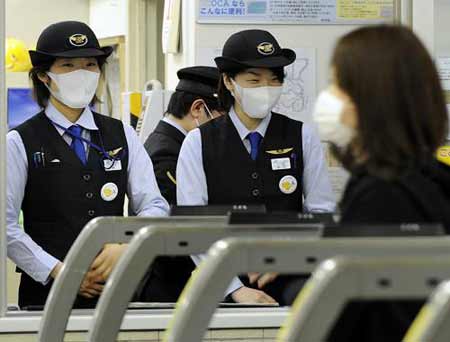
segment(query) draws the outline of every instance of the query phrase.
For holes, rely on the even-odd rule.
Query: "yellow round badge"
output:
[[[118,193],[118,188],[116,184],[111,182],[112,183],[106,183],[101,189],[101,196],[104,201],[112,201],[117,197]]]
[[[298,183],[295,177],[291,175],[287,175],[282,178],[281,179],[279,183],[279,187],[282,193],[287,194],[292,194],[297,188]]]
[[[437,159],[442,162],[448,165],[450,165],[450,146],[444,146],[440,148],[437,153]]]

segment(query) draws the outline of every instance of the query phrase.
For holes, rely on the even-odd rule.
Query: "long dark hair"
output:
[[[226,88],[224,80],[224,75],[228,76],[229,78],[233,79],[240,73],[242,73],[251,68],[249,67],[243,67],[239,69],[230,70],[222,73],[219,83],[218,90],[218,95],[220,107],[224,109],[227,113],[234,104],[235,100],[230,91]],[[284,83],[285,78],[284,67],[280,67],[278,68],[272,68],[270,69],[281,83]]]
[[[32,85],[33,98],[35,99],[40,108],[44,108],[48,105],[48,101],[50,96],[50,92],[46,86],[39,78],[40,75],[44,74],[49,71],[56,59],[55,57],[49,57],[47,60],[39,65],[33,67],[29,72],[29,77],[31,81]],[[107,60],[103,57],[97,57],[97,62],[102,73],[103,67]],[[92,103],[98,102],[98,100],[95,94]]]
[[[431,57],[424,46],[410,29],[401,26],[381,25],[357,29],[340,39],[335,49],[332,61],[338,86],[350,96],[356,106],[358,113],[358,121],[357,136],[354,141],[364,155],[364,167],[372,174],[385,178],[393,178],[401,174],[410,167],[419,165],[432,159],[438,147],[444,142],[448,128],[448,120],[444,96],[436,68]],[[347,168],[355,168],[355,156],[350,157],[348,150],[346,154],[338,156]]]

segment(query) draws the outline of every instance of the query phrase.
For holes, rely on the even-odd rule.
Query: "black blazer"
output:
[[[444,164],[433,161],[416,169],[408,171],[396,181],[387,181],[370,175],[362,169],[354,173],[348,184],[341,204],[342,222],[363,223],[413,223],[442,222],[445,226],[448,235],[450,231],[450,168]],[[346,306],[327,341],[399,342],[403,338],[405,333],[423,304],[423,301],[415,300],[399,302],[385,301],[362,302],[356,301]]]
[[[155,129],[149,136],[144,145],[152,161],[157,182],[161,193],[171,205],[176,205],[176,167],[178,157],[185,135],[176,128],[161,120]],[[189,256],[180,256],[176,257],[157,257],[150,270],[142,284],[142,288],[138,291],[137,300],[147,302],[176,302],[181,292],[195,267],[194,263]]]
[[[152,161],[157,182],[162,195],[171,204],[176,204],[176,167],[178,157],[185,135],[176,128],[163,121],[160,121],[154,131],[150,134],[145,143],[144,146]]]

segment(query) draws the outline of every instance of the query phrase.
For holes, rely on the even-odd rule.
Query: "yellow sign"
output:
[[[448,165],[450,165],[450,146],[444,146],[439,149],[438,150],[437,155],[437,159],[442,162]]]
[[[337,17],[341,19],[356,20],[372,20],[381,19],[392,18],[394,7],[393,0],[366,0],[362,1],[350,0],[337,0]]]
[[[136,117],[138,117],[139,118],[142,112],[142,94],[137,92],[130,94],[130,113]]]

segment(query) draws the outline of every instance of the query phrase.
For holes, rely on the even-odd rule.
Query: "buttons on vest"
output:
[[[89,210],[88,212],[88,216],[93,217],[95,215],[95,211],[93,210]]]
[[[90,181],[92,177],[91,176],[90,174],[85,174],[84,173],[83,178],[85,181]]]
[[[259,189],[254,189],[252,190],[252,194],[254,197],[258,197],[260,194],[260,193]]]
[[[257,172],[253,172],[251,176],[253,180],[254,179],[255,180],[259,178],[259,174]]]
[[[87,193],[85,194],[87,195],[85,195],[87,199],[92,199],[93,197],[93,193],[89,192]]]

